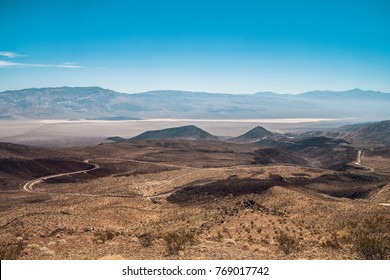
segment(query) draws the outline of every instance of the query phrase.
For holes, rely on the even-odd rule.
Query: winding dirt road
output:
[[[364,168],[369,172],[374,172],[374,168],[361,164],[363,157],[363,151],[361,150],[359,150],[357,155],[357,159],[355,163],[354,161],[354,164]],[[378,203],[378,205],[389,207],[390,207],[390,203]]]
[[[87,174],[87,173],[100,168],[99,164],[91,163],[88,159],[83,162],[93,165],[93,168],[78,171],[68,172],[56,174],[45,176],[26,182],[23,186],[23,190],[30,193],[35,192],[50,194],[60,194],[58,193],[54,193],[34,190],[34,186],[38,185],[48,179],[71,175],[83,173]],[[158,165],[181,168],[192,170],[188,173],[180,175],[170,179],[168,182],[172,182],[182,177],[187,176],[192,173],[196,172],[200,169],[204,171],[204,168],[188,167],[172,164],[161,163],[144,161],[131,159],[121,159],[121,161],[129,162],[133,162]],[[166,197],[171,194],[189,185],[187,183],[182,186],[171,189],[171,190],[153,194],[154,195],[144,195],[140,197],[151,200]],[[76,193],[60,193],[63,195],[75,196],[94,197],[116,197],[127,198],[134,197],[134,195],[108,195],[98,194]],[[359,149],[356,162],[353,163],[366,169],[372,173],[375,170],[372,168],[361,164],[363,156],[363,152]],[[390,203],[378,203],[379,205],[384,206],[390,206]],[[110,159],[108,158],[98,158],[101,159]],[[221,169],[220,167],[215,169]],[[224,167],[227,168],[232,168],[230,167]]]
[[[362,152],[363,151],[359,150],[357,155],[357,159],[355,163],[357,165],[361,165],[362,153]]]
[[[34,190],[34,186],[38,185],[48,179],[60,177],[70,175],[85,173],[85,174],[89,172],[100,168],[99,164],[90,163],[90,160],[84,160],[84,162],[89,164],[93,165],[93,168],[78,171],[61,173],[45,176],[26,182],[23,186],[23,190],[30,193],[35,192],[50,194],[60,194],[56,193],[46,192]],[[129,196],[123,195],[106,195],[96,194],[74,193],[60,193],[63,195],[77,196],[94,197],[120,197],[125,198],[134,197],[134,195]],[[130,162],[134,162],[141,163],[158,165],[162,166],[177,167],[183,168],[183,166],[171,164],[151,162],[129,159],[120,161]],[[166,196],[178,190],[173,188],[172,190],[158,194],[148,196],[144,196],[144,198],[151,199]],[[184,174],[173,178],[168,182],[171,182],[180,178],[188,175],[189,174]],[[186,169],[196,169],[198,168],[186,167]],[[98,158],[101,159],[107,159],[114,160],[109,158]]]
[[[28,182],[24,184],[23,189],[28,192],[33,192],[35,191],[33,187],[38,184],[43,182],[48,179],[53,178],[62,177],[62,176],[78,174],[83,173],[87,173],[89,172],[100,168],[100,166],[96,164],[92,163],[89,164],[93,165],[93,168],[77,171],[72,172],[68,172],[51,175],[46,176],[42,177],[29,181]],[[88,161],[83,161],[86,162]]]
[[[374,168],[367,166],[362,164],[362,160],[364,155],[362,150],[359,150],[357,155],[357,159],[354,163],[354,164],[366,169],[366,171],[370,172],[374,172]]]
[[[23,190],[30,193],[35,192],[50,194],[57,194],[73,196],[96,197],[118,197],[125,198],[136,197],[133,195],[119,195],[99,194],[77,193],[58,193],[43,191],[37,191],[33,187],[43,182],[48,179],[77,174],[83,173],[87,173],[100,168],[98,164],[91,163],[90,160],[84,160],[84,162],[93,165],[93,168],[78,171],[61,173],[45,176],[26,182],[23,186]],[[214,173],[218,170],[230,169],[232,167],[213,168],[207,169],[203,168],[191,167],[165,163],[151,162],[139,160],[131,159],[121,159],[118,161],[125,162],[132,162],[148,164],[171,167],[179,168],[182,170],[187,169],[189,172],[170,178],[170,180],[164,181],[164,184],[171,183],[184,177],[191,176],[191,175],[200,171],[203,173],[206,171]],[[149,200],[159,198],[165,197],[187,186],[191,182],[187,182],[179,187],[175,187],[171,190],[153,194],[147,195],[147,194],[139,196]],[[105,158],[94,158],[93,160],[99,159],[100,160],[117,160],[119,159]],[[208,179],[213,181],[216,179],[212,176],[204,176]],[[194,182],[199,181],[198,177]]]

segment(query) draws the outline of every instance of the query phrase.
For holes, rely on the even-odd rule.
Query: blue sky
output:
[[[246,93],[269,91],[284,93],[295,93],[318,89],[343,90],[354,88],[370,89],[390,92],[390,1],[341,1],[242,0],[238,1],[171,0],[61,1],[39,1],[2,0],[0,4],[0,90],[55,86],[98,86],[128,93],[160,89],[172,89],[215,92]]]

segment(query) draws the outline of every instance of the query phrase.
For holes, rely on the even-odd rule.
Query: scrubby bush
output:
[[[329,248],[334,250],[338,250],[342,248],[341,244],[337,235],[337,233],[333,232],[331,236],[331,237],[321,244],[322,247],[325,248]]]
[[[380,216],[378,217],[364,220],[360,225],[355,224],[351,226],[350,233],[350,238],[352,242],[353,247],[360,258],[368,260],[385,260],[390,258],[390,219]]]
[[[107,229],[105,232],[106,238],[106,240],[112,240],[114,238],[115,234],[113,231]]]
[[[298,249],[299,242],[293,237],[286,234],[287,233],[281,232],[277,237],[277,241],[281,250],[287,255]]]
[[[21,241],[17,241],[19,242],[9,243],[4,243],[0,244],[0,259],[3,260],[14,260],[18,259],[22,252],[25,247],[25,244]]]
[[[147,247],[151,246],[152,243],[154,239],[153,235],[151,233],[147,232],[148,233],[145,233],[138,235],[138,240],[139,238],[140,243],[143,247]]]
[[[179,251],[184,249],[187,244],[193,244],[195,240],[195,236],[194,232],[186,230],[181,230],[177,231],[171,232],[165,235],[163,239],[166,241],[168,255],[174,255],[178,254]]]
[[[94,235],[93,242],[98,244],[100,243],[104,243],[108,240],[112,240],[114,238],[115,234],[113,231],[106,229],[108,230],[102,231],[101,231],[94,233]]]

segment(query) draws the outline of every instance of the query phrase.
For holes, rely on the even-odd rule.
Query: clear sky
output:
[[[390,0],[349,1],[239,0],[131,0],[85,1],[1,0],[0,8],[0,91],[32,87],[79,86],[98,86],[128,93],[160,89],[171,89],[216,92],[245,93],[268,91],[283,93],[295,93],[318,89],[343,90],[354,88],[370,89],[390,92]]]

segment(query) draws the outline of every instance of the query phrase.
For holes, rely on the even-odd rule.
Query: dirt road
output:
[[[354,164],[364,168],[365,170],[366,168],[366,171],[370,172],[374,172],[374,168],[367,166],[362,164],[362,159],[363,161],[364,154],[362,150],[359,150],[358,152],[356,162],[355,160]]]
[[[48,179],[53,178],[60,177],[68,175],[78,174],[83,173],[87,173],[89,172],[100,168],[100,166],[96,164],[92,163],[89,163],[94,166],[93,168],[89,169],[71,172],[62,173],[58,174],[50,175],[42,177],[29,181],[28,182],[24,184],[23,189],[28,192],[34,192],[34,188],[33,190],[34,185],[41,183]]]

